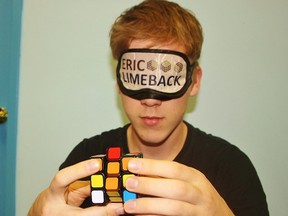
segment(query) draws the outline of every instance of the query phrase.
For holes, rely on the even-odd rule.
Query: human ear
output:
[[[200,87],[202,76],[202,68],[198,65],[196,65],[196,66],[193,73],[192,78],[192,88],[190,92],[190,96],[196,96],[198,94]]]

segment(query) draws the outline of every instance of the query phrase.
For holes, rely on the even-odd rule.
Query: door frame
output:
[[[0,124],[0,161],[1,165],[0,186],[0,215],[15,215],[16,175],[17,136],[18,114],[19,77],[20,53],[22,17],[23,0],[0,0],[0,78],[3,80],[0,83],[0,106],[6,107],[8,111],[8,120],[4,124]]]

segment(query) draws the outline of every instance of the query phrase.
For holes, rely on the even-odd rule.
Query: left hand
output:
[[[28,215],[31,216],[57,216],[61,215],[62,216],[66,215],[89,216],[101,215],[106,216],[114,216],[123,214],[124,212],[122,203],[110,203],[105,206],[94,206],[84,209],[79,207],[85,199],[87,197],[90,195],[90,189],[89,182],[79,181],[77,180],[90,175],[99,171],[99,164],[94,158],[89,160],[80,162],[71,166],[65,168],[61,170],[56,173],[48,188],[41,192],[36,199],[30,209]]]
[[[135,159],[130,160],[128,164],[128,168],[130,172],[141,175],[139,176],[129,177],[126,182],[126,187],[129,191],[147,195],[134,200],[127,201],[124,205],[125,212],[130,214],[153,215],[172,215],[215,216],[230,216],[234,215],[224,200],[205,176],[199,171],[195,169],[176,162],[159,160],[145,159]]]

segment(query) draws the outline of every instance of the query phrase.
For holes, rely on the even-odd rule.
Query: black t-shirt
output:
[[[255,168],[247,156],[235,146],[220,138],[207,134],[185,122],[188,128],[188,134],[184,145],[182,149],[176,157],[174,161],[181,163],[194,168],[202,172],[212,184],[230,207],[236,216],[268,216],[269,214],[265,194]],[[61,166],[60,169],[88,159],[92,156],[98,154],[105,154],[108,147],[115,146],[120,146],[123,150],[123,154],[128,153],[127,136],[127,129],[129,124],[121,128],[114,129],[84,140],[75,147]],[[86,207],[90,206],[88,198],[84,203],[82,207]]]

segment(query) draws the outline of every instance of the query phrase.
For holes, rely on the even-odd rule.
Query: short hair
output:
[[[150,46],[160,44],[178,43],[185,46],[186,54],[192,62],[197,61],[200,57],[203,40],[203,34],[201,25],[195,16],[188,10],[183,8],[176,3],[164,0],[146,0],[141,3],[125,11],[117,18],[112,27],[110,33],[110,45],[113,57],[117,60],[123,52],[128,49],[133,40],[148,40],[154,42]]]

